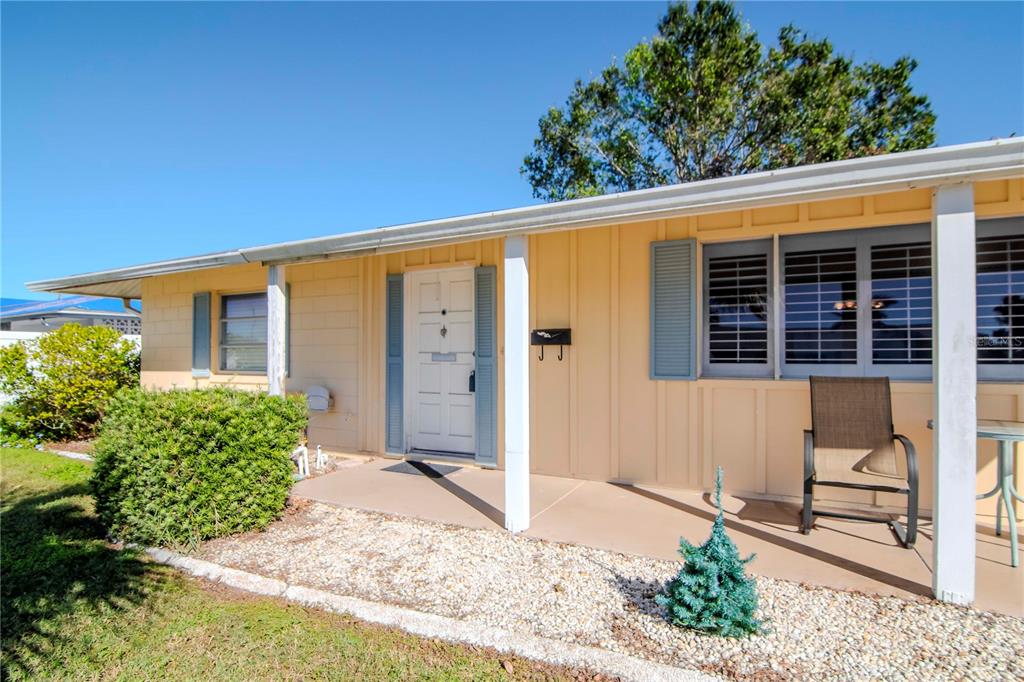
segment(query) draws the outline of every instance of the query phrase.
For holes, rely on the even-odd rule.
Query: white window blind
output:
[[[783,266],[784,284],[784,358],[787,363],[799,364],[857,364],[857,251],[855,247],[793,251],[785,254]]]
[[[267,359],[267,301],[265,292],[252,294],[226,295],[221,297],[221,312],[219,336],[220,358],[220,368],[224,371],[249,372],[265,372]]]
[[[770,376],[775,362],[780,363],[780,375],[791,378],[823,373],[847,376],[888,376],[898,379],[930,379],[932,371],[933,291],[931,252],[928,225],[909,225],[882,228],[780,236],[778,261],[773,260],[771,241],[759,240],[704,245],[704,337],[703,371],[712,376]],[[1024,381],[1024,218],[999,218],[977,222],[977,318],[978,378],[993,381]],[[773,301],[773,282],[778,279],[780,303]],[[775,328],[780,324],[779,349],[775,348]],[[769,292],[761,304],[762,290]],[[781,272],[773,273],[776,261]]]
[[[754,245],[758,253],[728,253],[717,255],[722,251],[728,252],[733,245],[708,245],[706,263],[706,343],[707,363],[710,369],[717,365],[762,365],[767,367],[770,359],[769,336],[770,246],[770,242]]]
[[[981,237],[977,239],[977,316],[978,362],[983,365],[1024,365],[1024,235],[1007,235],[1005,236]]]
[[[932,306],[931,251],[929,242],[871,246],[871,343],[872,361],[876,364],[930,364],[932,360]]]

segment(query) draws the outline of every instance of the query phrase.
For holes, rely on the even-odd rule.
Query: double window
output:
[[[267,366],[267,298],[265,293],[250,293],[252,294],[222,295],[219,334],[219,344],[220,370],[228,372],[265,373]]]
[[[776,361],[783,377],[799,377],[817,374],[927,379],[932,373],[932,290],[930,228],[923,225],[780,237],[777,257],[769,240],[704,245],[703,375],[708,376],[774,376]],[[984,380],[1015,380],[1024,378],[1024,219],[979,221],[977,235],[978,376]],[[772,273],[776,262],[780,273]]]
[[[931,260],[928,225],[819,234],[788,236],[780,239],[783,352],[780,359],[784,376],[806,376],[812,374],[859,376],[885,375],[903,378],[926,378],[930,375],[932,311]]]

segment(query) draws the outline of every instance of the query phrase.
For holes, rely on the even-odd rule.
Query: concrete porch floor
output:
[[[813,532],[806,536],[798,532],[797,504],[726,497],[725,502],[727,530],[743,555],[758,554],[749,569],[756,574],[839,589],[905,597],[931,597],[932,534],[930,521],[923,522],[914,550],[901,549],[885,524],[818,518]],[[701,492],[673,490],[531,475],[531,526],[526,536],[676,561],[679,536],[699,544],[707,537],[716,511],[711,500]],[[451,465],[414,463],[387,459],[377,459],[297,483],[293,491],[296,496],[333,505],[365,509],[477,528],[503,529],[503,472]],[[1024,617],[1024,568],[1011,568],[1008,535],[995,536],[993,527],[977,526],[976,608]]]

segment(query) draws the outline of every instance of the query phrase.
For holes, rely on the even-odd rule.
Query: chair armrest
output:
[[[813,478],[815,473],[814,458],[814,439],[812,430],[804,430],[804,476],[805,480]]]
[[[916,486],[919,476],[918,464],[915,445],[907,437],[900,434],[895,434],[894,439],[900,442],[905,450],[907,465],[908,482],[913,489]]]

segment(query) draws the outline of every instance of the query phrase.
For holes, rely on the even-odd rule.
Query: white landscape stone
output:
[[[772,679],[893,680],[950,679],[995,680],[1024,678],[1024,620],[928,601],[914,601],[809,587],[786,581],[759,577],[760,614],[770,628],[765,635],[733,640],[702,635],[670,625],[652,597],[679,566],[675,563],[514,536],[499,530],[470,529],[364,511],[312,504],[308,509],[261,532],[209,542],[197,553],[200,558],[288,583],[284,596],[425,635],[501,648],[502,637],[521,637],[518,654],[570,665],[583,665],[628,679],[643,679],[639,672],[575,660],[574,647],[632,660],[638,657],[673,667],[677,680],[684,670],[701,670],[725,676]]]
[[[372,623],[400,628],[418,636],[491,648],[498,651],[559,665],[585,668],[624,679],[645,682],[715,682],[719,678],[699,672],[657,663],[610,651],[561,642],[523,633],[514,633],[494,628],[482,627],[475,623],[363,600],[301,586],[290,586],[280,581],[186,557],[158,548],[146,549],[150,557],[159,562],[171,565],[195,576],[218,580],[223,584],[263,596],[279,596],[296,603],[337,613],[348,614]]]
[[[91,462],[95,459],[90,455],[71,451],[52,449],[47,449],[48,452],[67,458],[83,461]]]
[[[245,571],[229,568],[224,568],[220,576],[220,582],[227,585],[250,592],[266,596],[279,596],[285,593],[288,586],[285,582],[265,577]]]

